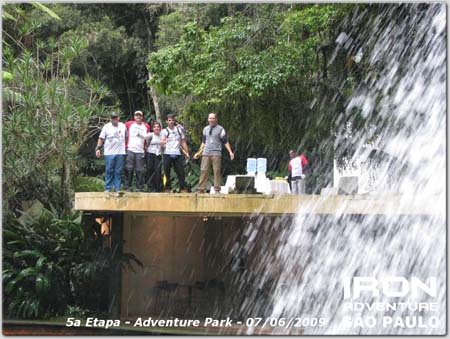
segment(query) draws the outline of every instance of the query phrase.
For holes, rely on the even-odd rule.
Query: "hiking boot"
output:
[[[197,189],[196,193],[201,194],[205,194],[205,190],[201,189]]]

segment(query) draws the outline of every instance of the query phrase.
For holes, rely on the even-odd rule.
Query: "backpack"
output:
[[[175,126],[175,128],[177,131],[179,135],[181,141],[182,138],[182,135],[180,131],[178,126]],[[168,128],[167,126],[165,130],[167,131],[167,137],[169,137],[170,133],[169,129]]]

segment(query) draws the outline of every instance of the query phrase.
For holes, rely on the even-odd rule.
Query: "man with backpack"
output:
[[[185,179],[184,164],[184,160],[181,154],[181,150],[187,158],[190,158],[185,135],[183,129],[175,125],[176,122],[173,114],[167,114],[167,127],[161,133],[162,148],[164,146],[164,172],[166,177],[165,192],[171,192],[171,185],[170,172],[172,167],[174,167],[178,180],[181,192],[188,192]]]

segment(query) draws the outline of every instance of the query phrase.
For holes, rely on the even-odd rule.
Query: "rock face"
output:
[[[338,188],[338,194],[343,195],[347,194],[348,195],[353,195],[357,194],[358,190],[358,177],[356,176],[348,176],[346,177],[342,177],[339,179]]]

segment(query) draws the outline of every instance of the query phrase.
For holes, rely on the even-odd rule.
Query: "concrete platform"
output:
[[[445,215],[445,199],[438,197],[424,197],[418,198],[395,195],[370,196],[366,195],[330,195],[326,196],[316,195],[248,195],[243,194],[217,195],[186,193],[124,193],[84,192],[75,194],[75,210],[98,212],[131,212],[135,215],[150,215],[154,214],[177,215],[184,215],[245,216],[257,214],[269,215],[300,214],[353,214],[376,215]]]

